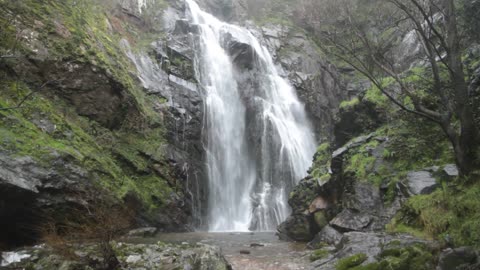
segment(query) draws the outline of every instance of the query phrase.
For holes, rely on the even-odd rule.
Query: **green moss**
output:
[[[322,143],[317,149],[317,151],[314,157],[314,162],[311,169],[311,173],[310,173],[314,178],[321,179],[321,181],[327,181],[331,176],[329,175],[329,171],[331,155],[331,148],[330,143]]]
[[[60,100],[53,101],[37,94],[27,99],[23,104],[21,108],[9,110],[0,110],[0,150],[16,156],[32,156],[41,166],[52,167],[52,161],[60,155],[68,158],[73,163],[89,171],[91,179],[97,179],[97,183],[107,188],[119,198],[128,193],[136,193],[149,209],[154,209],[165,204],[173,190],[166,181],[152,172],[151,168],[155,162],[160,161],[164,158],[160,149],[163,142],[163,131],[159,128],[146,130],[141,134],[134,131],[121,131],[116,133],[108,130],[82,117],[78,116],[74,110]],[[1,92],[0,99],[0,108],[13,107],[31,91],[27,85],[13,81],[3,81],[0,85]],[[48,121],[55,127],[54,131],[48,133],[35,125],[36,118]],[[88,129],[95,129],[95,135],[88,133]],[[168,169],[161,167],[165,171],[164,175],[169,176]]]
[[[351,153],[349,153],[347,158],[345,170],[346,173],[352,173],[358,181],[368,181],[377,185],[380,185],[382,179],[375,173],[373,171],[376,159],[372,154],[371,156],[370,150],[376,148],[380,142],[373,140],[355,149],[351,150]]]
[[[480,215],[478,211],[480,207],[480,202],[478,199],[480,195],[480,184],[472,184],[453,188],[445,186],[441,189],[429,195],[412,196],[403,207],[399,215],[392,222],[389,226],[389,230],[397,232],[407,232],[434,238],[442,240],[446,239],[456,245],[470,245],[479,247],[480,239]]]
[[[387,97],[382,93],[378,87],[374,86],[372,86],[372,87],[368,89],[363,98],[365,100],[375,104],[376,105],[381,108],[388,108],[389,106],[389,101]],[[395,82],[393,78],[384,78],[381,83],[383,88],[384,87],[388,87],[391,85]]]
[[[315,250],[310,256],[310,261],[314,261],[322,259],[327,258],[330,253],[328,250],[322,249],[318,249],[320,250]]]
[[[433,256],[431,252],[425,245],[421,244],[415,244],[407,247],[401,248],[386,248],[380,255],[380,261],[378,264],[381,269],[404,270],[414,269],[423,270],[434,269]]]
[[[340,107],[340,109],[347,109],[352,108],[359,104],[360,103],[360,99],[357,97],[354,98],[348,101],[345,101],[341,102]]]
[[[365,254],[361,253],[349,257],[343,258],[338,261],[336,265],[336,270],[342,270],[355,269],[354,267],[361,265],[361,264],[367,260],[367,256]]]

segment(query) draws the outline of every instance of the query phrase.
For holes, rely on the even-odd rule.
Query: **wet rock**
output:
[[[341,213],[336,216],[331,222],[330,220],[330,225],[343,231],[360,231],[368,226],[372,220],[372,217],[369,215],[364,213],[358,212],[348,209],[344,209]]]
[[[38,227],[42,221],[42,213],[50,209],[58,209],[59,215],[64,207],[73,206],[84,207],[84,202],[80,197],[83,191],[90,183],[87,171],[69,162],[70,158],[68,155],[52,152],[51,156],[45,156],[46,160],[50,159],[51,168],[46,168],[36,162],[33,158],[28,156],[22,157],[13,156],[0,152],[0,220],[9,222],[0,222],[0,242],[9,245],[29,243],[38,237]]]
[[[307,216],[303,215],[295,215],[287,217],[287,220],[278,226],[278,235],[280,239],[285,240],[290,240],[303,241],[307,242],[311,240],[314,236],[311,231],[311,225],[310,221]]]
[[[154,236],[157,231],[157,228],[153,227],[148,227],[144,228],[141,228],[129,231],[127,235],[130,237],[150,237]]]
[[[408,185],[410,192],[414,195],[424,194],[428,194],[432,193],[435,189],[439,187],[439,185],[436,180],[432,175],[430,172],[424,171],[419,171],[417,172],[412,172],[408,173],[407,177]]]
[[[255,50],[248,44],[240,41],[235,38],[230,34],[227,34],[225,37],[226,46],[227,50],[233,61],[236,65],[242,69],[252,69],[254,65],[255,61]]]
[[[332,227],[328,225],[327,225],[318,233],[315,235],[314,239],[307,244],[308,248],[314,249],[318,248],[320,245],[325,244],[331,245],[335,246],[338,245],[343,236],[342,234]]]
[[[463,269],[467,269],[475,264],[480,262],[477,252],[473,248],[467,247],[461,247],[453,249],[450,248],[445,250],[440,254],[439,258],[439,262],[437,270],[448,270]]]
[[[308,210],[317,206],[312,206],[312,202],[317,198],[318,182],[316,179],[310,178],[306,178],[301,180],[299,184],[295,186],[289,197],[288,203],[292,208],[293,212],[297,214],[302,214],[309,211]],[[317,201],[320,207],[323,203],[318,200]]]
[[[240,254],[247,255],[251,254],[251,252],[247,250],[242,250],[241,249]]]

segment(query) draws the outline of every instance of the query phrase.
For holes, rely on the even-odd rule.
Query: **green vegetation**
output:
[[[359,270],[356,267],[360,265],[367,260],[367,256],[365,254],[361,253],[349,257],[343,258],[338,261],[336,265],[336,270],[345,270],[354,269]]]
[[[0,23],[2,30],[0,37],[0,54],[17,54],[21,59],[5,59],[6,66],[13,66],[25,56],[37,54],[38,48],[45,48],[46,53],[42,57],[50,63],[76,63],[90,66],[98,72],[106,75],[127,98],[125,102],[125,117],[118,130],[110,130],[93,121],[79,116],[67,101],[55,95],[48,85],[33,95],[34,85],[44,82],[30,82],[38,78],[17,78],[10,74],[2,73],[0,108],[14,107],[25,98],[21,108],[9,110],[0,110],[0,150],[19,156],[31,156],[40,164],[48,168],[58,155],[87,170],[90,178],[114,193],[119,199],[128,194],[135,194],[145,205],[147,209],[152,210],[166,203],[176,184],[168,182],[171,173],[169,166],[164,164],[162,149],[164,133],[161,116],[153,110],[153,103],[163,102],[160,98],[146,95],[132,77],[131,71],[135,70],[120,45],[120,41],[125,38],[131,41],[134,48],[151,42],[153,34],[151,29],[139,29],[137,25],[113,16],[107,10],[110,4],[93,0],[77,1],[72,0],[60,1],[47,0],[43,1],[26,0],[22,1],[6,0],[0,2]],[[47,121],[54,127],[52,132],[45,130],[35,122],[40,120]],[[160,0],[153,3],[160,8],[166,6],[165,2]],[[17,33],[31,33],[32,38],[25,38]],[[21,82],[28,79],[29,84]],[[14,16],[17,23],[12,23]]]
[[[478,199],[480,195],[480,184],[466,185],[452,186],[444,185],[444,188],[436,191],[429,195],[423,195],[415,196],[409,199],[398,216],[388,227],[389,230],[395,232],[412,232],[419,236],[429,237],[452,243],[457,246],[468,245],[480,247],[480,214],[478,210],[480,206],[480,202]]]
[[[54,105],[51,100],[39,95],[34,95],[24,103],[21,108],[13,110],[0,110],[0,134],[2,138],[0,149],[7,151],[16,156],[31,156],[40,164],[49,167],[58,155],[72,158],[74,163],[90,171],[92,179],[99,179],[98,183],[112,191],[120,198],[129,193],[133,192],[152,210],[165,202],[172,191],[166,180],[152,172],[151,167],[156,163],[162,163],[162,156],[161,147],[163,143],[163,131],[159,129],[148,129],[142,134],[136,132],[110,131],[82,117],[77,116],[74,110],[60,100],[56,100]],[[20,99],[30,92],[29,88],[23,83],[12,82],[1,82],[2,94],[0,98],[0,106],[4,108],[16,105]],[[51,132],[44,130],[38,125],[33,124],[39,119],[50,122],[55,129]],[[93,128],[97,131],[96,136],[86,132]],[[162,166],[162,170],[168,175],[168,169]]]
[[[322,179],[323,181],[328,180],[329,176],[330,178],[329,171],[331,155],[331,148],[330,143],[322,143],[317,149],[317,151],[314,157],[314,162],[312,166],[312,170],[311,175],[316,178]]]
[[[313,252],[310,256],[310,261],[314,261],[326,258],[331,253],[327,250],[323,249],[319,249],[314,251]]]
[[[340,109],[345,109],[352,108],[359,104],[360,103],[360,99],[357,97],[354,98],[348,101],[345,101],[341,102],[340,107]]]
[[[407,270],[411,269],[420,270],[428,270],[434,268],[433,257],[432,252],[428,250],[427,246],[420,244],[417,244],[402,248],[389,246],[380,254],[378,263],[374,263],[352,269],[359,270],[380,270],[384,269],[399,270]]]

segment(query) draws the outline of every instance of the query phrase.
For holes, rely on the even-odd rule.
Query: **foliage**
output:
[[[433,258],[431,253],[425,245],[421,244],[415,244],[402,248],[389,246],[380,254],[379,258],[379,262],[374,263],[363,266],[357,267],[352,269],[361,270],[379,270],[383,269],[400,270],[407,270],[412,269],[425,270],[434,269]]]
[[[397,231],[414,230],[427,236],[436,238],[459,246],[464,245],[471,245],[479,247],[480,239],[480,215],[478,211],[480,204],[478,198],[480,195],[480,184],[468,185],[450,186],[444,185],[443,189],[438,190],[429,195],[420,195],[410,198],[403,207],[401,212],[394,222],[388,227],[392,231]]]
[[[345,101],[341,102],[340,107],[340,109],[345,109],[352,108],[354,107],[360,103],[360,101],[358,97],[356,97],[348,101]]]

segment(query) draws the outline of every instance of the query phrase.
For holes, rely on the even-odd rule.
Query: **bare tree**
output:
[[[454,0],[389,0],[377,5],[369,11],[369,16],[388,23],[381,26],[381,31],[372,34],[372,27],[364,27],[365,22],[360,21],[348,4],[341,7],[344,17],[337,21],[337,25],[320,33],[325,51],[334,55],[345,62],[367,78],[394,104],[403,110],[429,120],[439,125],[453,146],[456,162],[463,176],[468,176],[478,163],[479,132],[474,120],[473,110],[469,97],[464,68],[461,57],[463,50],[459,33]],[[412,80],[408,71],[397,64],[400,60],[394,51],[399,36],[403,36],[409,32],[415,34],[423,49],[422,54],[426,61],[422,75],[428,77],[428,87],[421,89],[424,85]],[[385,84],[385,77],[392,79],[394,84]],[[381,7],[386,8],[390,12],[382,12]]]

